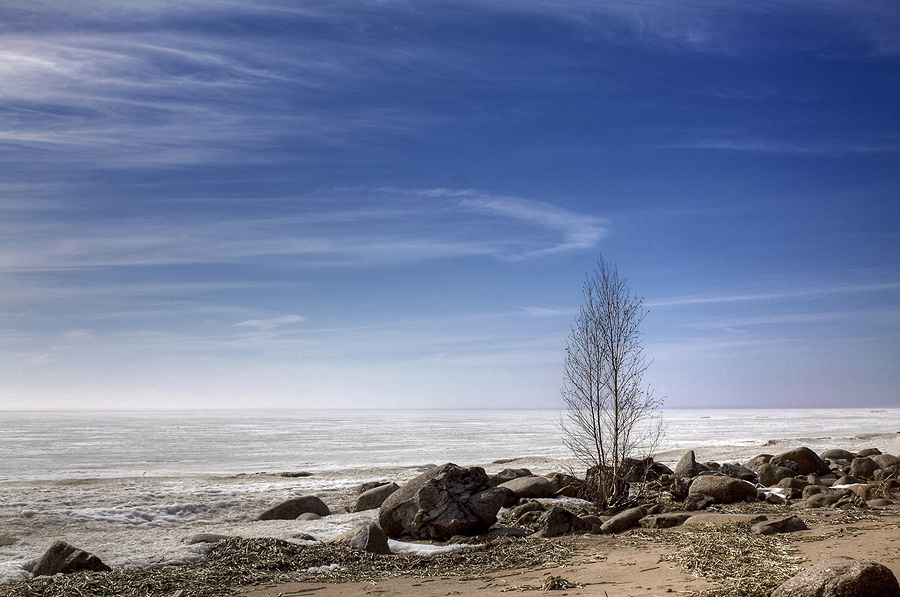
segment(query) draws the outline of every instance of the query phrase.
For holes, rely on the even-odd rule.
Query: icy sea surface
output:
[[[303,532],[326,540],[376,516],[376,512],[346,513],[357,485],[370,480],[403,482],[433,464],[482,465],[491,473],[509,467],[527,467],[537,474],[569,469],[582,470],[563,444],[559,423],[565,414],[559,411],[355,411],[232,412],[74,413],[0,413],[0,582],[29,576],[23,565],[40,555],[57,538],[94,552],[113,567],[196,561],[206,556],[204,544],[187,545],[183,540],[197,533],[292,539]],[[777,453],[803,444],[818,451],[835,446],[853,450],[873,446],[900,455],[900,409],[804,410],[671,410],[663,413],[664,437],[653,451],[657,459],[672,465],[685,449],[695,449],[699,460],[742,461],[760,453]],[[335,514],[316,521],[254,521],[255,516],[270,506],[299,495],[319,495]],[[282,476],[302,471],[310,476]]]

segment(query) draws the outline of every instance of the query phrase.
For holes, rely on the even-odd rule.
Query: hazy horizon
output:
[[[652,363],[645,377],[666,408],[900,407],[900,4],[889,2],[677,2],[338,0],[291,5],[271,0],[189,0],[45,2],[6,0],[0,11],[0,410],[311,408],[559,408],[566,338],[581,303],[581,283],[602,254],[645,302],[643,346]]]

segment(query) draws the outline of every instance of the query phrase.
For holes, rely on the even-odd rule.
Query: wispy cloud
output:
[[[725,303],[733,303],[771,301],[791,299],[824,297],[834,295],[892,291],[900,290],[900,283],[886,282],[882,283],[848,284],[821,285],[769,292],[751,293],[692,295],[648,300],[644,304],[649,307],[658,307],[706,305]]]

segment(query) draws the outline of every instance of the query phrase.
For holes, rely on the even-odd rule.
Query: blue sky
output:
[[[786,0],[780,2],[525,0],[396,1],[152,0],[4,0],[0,10],[0,408],[388,408],[479,407],[559,408],[566,337],[579,308],[583,278],[603,254],[645,301],[644,347],[652,362],[647,378],[667,407],[900,406],[900,4],[890,1]]]

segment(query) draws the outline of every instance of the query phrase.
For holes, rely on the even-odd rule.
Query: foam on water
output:
[[[0,581],[28,578],[24,566],[59,538],[95,553],[108,564],[119,567],[195,562],[207,556],[204,544],[187,545],[183,539],[202,532],[245,537],[273,537],[296,541],[301,532],[325,541],[376,517],[376,512],[346,513],[343,508],[352,501],[353,488],[365,481],[406,481],[431,463],[480,464],[493,473],[507,467],[526,467],[539,474],[570,468],[581,469],[562,444],[558,411],[450,411],[446,412],[368,413],[3,413],[0,438],[0,539]],[[700,461],[740,462],[762,452],[776,453],[804,444],[817,451],[834,446],[853,450],[871,446],[900,455],[900,409],[854,410],[720,410],[665,412],[666,435],[655,451],[658,460],[673,464],[687,448],[694,449]],[[336,514],[314,521],[255,521],[259,513],[281,501],[302,495],[318,495]],[[279,471],[309,471],[309,477],[280,477]]]

